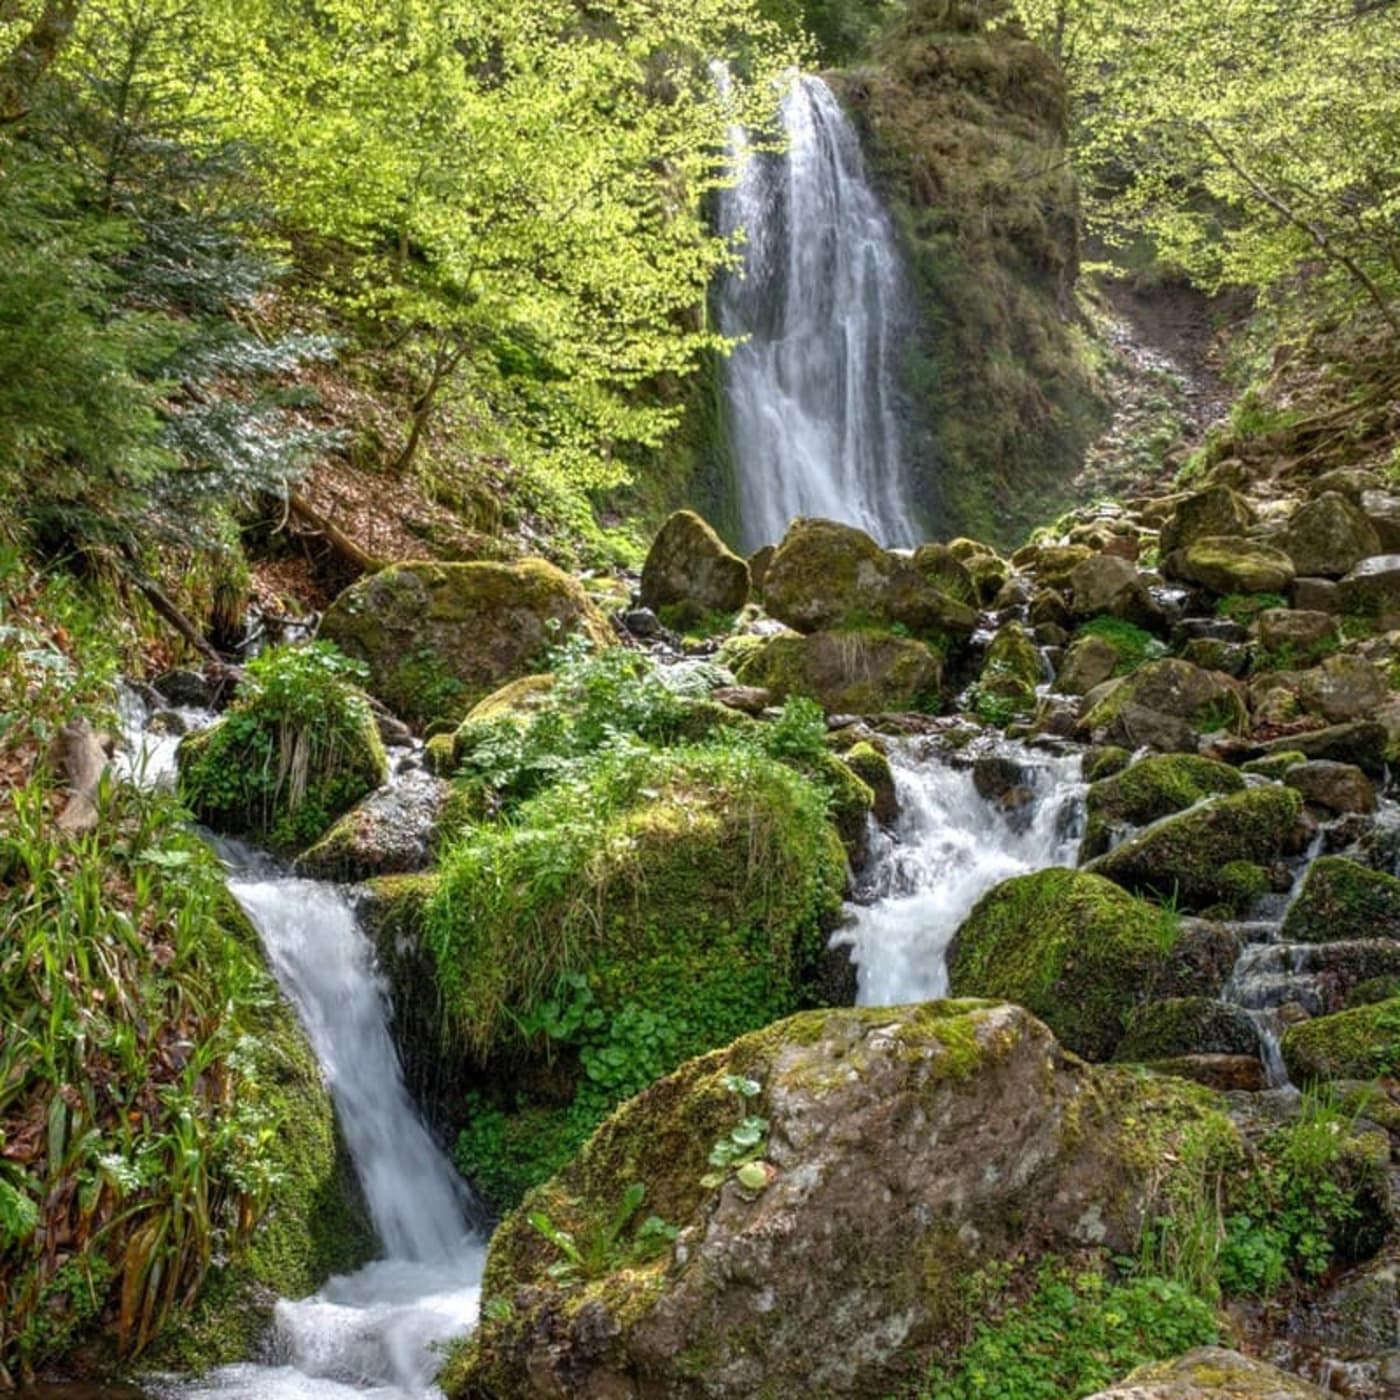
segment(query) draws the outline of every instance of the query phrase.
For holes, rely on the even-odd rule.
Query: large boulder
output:
[[[617,641],[602,613],[592,604],[579,582],[544,560],[531,559],[509,564],[411,562],[392,565],[341,592],[321,621],[319,634],[370,667],[369,689],[398,714],[415,724],[437,719],[460,720],[478,701],[508,681],[536,670],[546,648],[570,635],[581,634],[599,649]]]
[[[1321,760],[1314,760],[1290,766],[1284,774],[1284,783],[1302,793],[1307,804],[1332,813],[1370,813],[1376,811],[1378,800],[1374,786],[1361,769],[1354,765]]]
[[[1087,1400],[1325,1400],[1326,1393],[1301,1378],[1234,1351],[1218,1347],[1205,1347],[1192,1350],[1174,1361],[1151,1364],[1134,1371],[1118,1385],[1090,1396]]]
[[[901,1008],[808,1012],[744,1038],[651,1086],[605,1122],[578,1158],[504,1221],[491,1242],[483,1286],[483,1323],[440,1378],[448,1398],[666,1395],[679,1400],[725,1395],[801,1400],[814,1395],[875,1396],[905,1392],[917,1384],[936,1349],[946,1354],[959,1345],[969,1281],[1013,1258],[1094,1247],[1132,1254],[1150,1202],[1168,1198],[1158,1173],[1175,1174],[1170,1144],[1204,1131],[1230,1151],[1239,1138],[1197,1090],[1089,1066],[1064,1054],[1046,1027],[1018,1007],[955,1000]],[[606,1245],[573,1277],[550,1233]],[[750,1144],[744,1168],[711,1165],[716,1143]],[[653,1215],[679,1231],[674,1244],[643,1236],[643,1218]],[[644,1204],[618,1208],[632,1182],[645,1186]],[[1151,1122],[1155,1150],[1143,1152],[1144,1124]]]
[[[1385,554],[1363,559],[1340,581],[1342,610],[1367,616],[1379,630],[1390,630],[1400,626],[1400,554]]]
[[[815,518],[800,518],[792,524],[768,567],[764,581],[765,608],[774,617],[803,633],[863,626],[899,624],[918,634],[930,634],[942,631],[969,634],[977,623],[974,609],[935,587],[915,563],[883,549],[869,536],[852,526]]]
[[[1171,557],[1171,568],[1177,576],[1200,585],[1219,595],[1265,593],[1283,593],[1297,572],[1289,555],[1271,545],[1237,536],[1207,536]]]
[[[1150,617],[1154,610],[1144,582],[1135,565],[1129,561],[1109,554],[1102,553],[1091,556],[1076,566],[1067,577],[1073,616],[1087,618],[1103,614],[1133,620]]]
[[[1085,633],[1075,638],[1065,655],[1055,678],[1054,690],[1061,694],[1083,696],[1114,676],[1120,665],[1120,652],[1106,637],[1091,633]]]
[[[1207,997],[1183,997],[1150,1002],[1134,1011],[1113,1058],[1120,1061],[1150,1062],[1195,1055],[1257,1056],[1259,1051],[1259,1032],[1248,1012],[1237,1006]]]
[[[1318,666],[1302,673],[1297,678],[1297,690],[1300,702],[1308,713],[1318,715],[1330,724],[1342,724],[1370,717],[1391,695],[1386,680],[1374,663],[1357,656],[1341,654],[1328,657]]]
[[[1281,1051],[1291,1078],[1301,1086],[1334,1080],[1367,1080],[1400,1073],[1400,996],[1290,1026],[1281,1040]]]
[[[1344,495],[1334,491],[1321,494],[1300,507],[1291,518],[1279,542],[1300,575],[1327,578],[1342,578],[1362,559],[1379,554],[1381,547],[1380,536],[1363,511]]]
[[[1327,760],[1355,765],[1374,779],[1384,776],[1390,735],[1384,724],[1374,720],[1362,720],[1350,723],[1335,725],[1318,730],[1289,734],[1258,746],[1264,757],[1283,754],[1300,755],[1305,759]]]
[[[1183,907],[1198,910],[1236,901],[1240,890],[1241,865],[1264,864],[1278,857],[1290,840],[1303,806],[1301,795],[1290,789],[1273,785],[1249,789],[1208,802],[1161,821],[1122,843],[1088,867],[1130,890],[1163,898],[1175,898]]]
[[[1400,879],[1339,856],[1321,856],[1310,865],[1299,892],[1287,911],[1281,935],[1288,942],[1313,943],[1383,938],[1400,939]]]
[[[1118,1046],[1128,1014],[1148,996],[1180,934],[1176,922],[1146,902],[1134,899],[1113,883],[1092,874],[1057,867],[1004,881],[983,897],[956,933],[948,952],[949,982],[954,994],[1005,998],[1027,1007],[1048,1023],[1066,1047],[1091,1059],[1107,1059]]]
[[[1088,695],[1080,726],[1098,739],[1134,750],[1144,744],[1165,749],[1195,749],[1195,740],[1184,736],[1223,730],[1238,732],[1245,727],[1247,713],[1240,689],[1230,679],[1177,658],[1166,658],[1147,663],[1108,692]],[[1167,724],[1152,724],[1152,716],[1166,717]]]
[[[765,688],[778,703],[790,695],[808,696],[832,713],[861,714],[936,708],[939,700],[942,672],[941,658],[922,642],[877,631],[849,631],[773,637],[747,654],[736,670],[742,685]]]
[[[1159,547],[1164,556],[1176,550],[1186,548],[1201,538],[1243,535],[1254,522],[1254,512],[1245,499],[1227,486],[1212,486],[1180,500],[1174,511],[1161,527]]]
[[[1196,755],[1172,754],[1146,757],[1122,771],[1092,784],[1086,797],[1087,822],[1079,856],[1082,862],[1107,851],[1116,828],[1143,826],[1192,806],[1207,797],[1241,791],[1245,781],[1237,770],[1219,762]]]
[[[747,563],[730,551],[709,524],[693,511],[681,510],[669,517],[654,539],[643,566],[640,588],[642,604],[662,615],[663,621],[676,621],[684,625],[704,618],[708,614],[731,614],[743,608],[749,599],[750,575]]]
[[[391,784],[374,792],[339,819],[324,836],[295,860],[296,873],[314,879],[352,882],[380,876],[410,873],[427,867],[434,857],[438,824],[448,799],[448,784],[423,768],[401,775]]]
[[[1015,622],[1007,622],[999,629],[987,647],[977,685],[980,694],[997,697],[1023,710],[1033,708],[1037,687],[1044,677],[1042,656],[1033,640],[1021,625]]]

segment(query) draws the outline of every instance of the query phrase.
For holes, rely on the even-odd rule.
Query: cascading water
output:
[[[474,1207],[469,1194],[420,1118],[405,1087],[399,1058],[389,1032],[387,998],[374,968],[373,951],[344,890],[330,884],[289,877],[251,849],[232,842],[219,845],[231,873],[229,889],[257,929],[278,984],[295,1008],[325,1074],[340,1125],[386,1257],[349,1276],[332,1279],[315,1296],[278,1302],[263,1362],[228,1366],[211,1373],[197,1389],[183,1386],[169,1392],[188,1400],[209,1396],[286,1400],[372,1394],[387,1398],[429,1394],[440,1361],[435,1344],[468,1331],[476,1320],[486,1244],[467,1224]],[[131,692],[121,697],[126,749],[119,771],[149,786],[172,780],[175,742],[149,726],[146,706]],[[195,728],[213,716],[188,711],[179,718]]]
[[[885,545],[912,544],[921,536],[902,457],[894,384],[894,359],[906,302],[898,255],[888,218],[867,181],[857,137],[829,88],[815,76],[795,78],[780,107],[789,148],[782,155],[752,153],[721,205],[721,226],[728,235],[741,230],[746,241],[743,272],[726,278],[719,293],[719,320],[725,335],[745,338],[726,363],[726,385],[742,538],[746,549],[779,541],[793,517],[813,514],[860,526]],[[735,152],[743,154],[747,139],[735,131]]]
[[[1018,749],[1019,782],[1009,802],[987,799],[979,793],[973,770],[927,759],[902,746],[890,747],[900,811],[895,833],[881,838],[860,893],[867,902],[850,908],[847,925],[834,936],[833,945],[849,944],[858,972],[861,1005],[896,1005],[948,995],[946,952],[955,932],[981,896],[1002,880],[1051,866],[1074,866],[1080,836],[1084,785],[1079,778],[1080,756],[1056,757]]]

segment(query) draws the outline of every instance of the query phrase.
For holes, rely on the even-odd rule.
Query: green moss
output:
[[[1337,1079],[1368,1079],[1400,1072],[1400,997],[1370,1004],[1298,1024],[1285,1031],[1281,1047],[1291,1078],[1302,1085]]]
[[[1302,812],[1302,796],[1290,789],[1272,786],[1247,789],[1211,801],[1164,819],[1096,860],[1091,868],[1131,890],[1177,900],[1186,908],[1201,909],[1238,897],[1237,872],[1221,874],[1235,862],[1267,863],[1277,856]]]
[[[1400,880],[1339,856],[1323,856],[1314,861],[1308,869],[1301,889],[1288,910],[1281,935],[1290,942],[1321,943],[1368,938],[1400,938]]]
[[[1115,1052],[1115,1059],[1141,1063],[1197,1054],[1255,1056],[1258,1052],[1258,1033],[1248,1014],[1236,1007],[1206,997],[1183,997],[1148,1003],[1134,1011],[1124,1035]]]
[[[1273,781],[1282,781],[1288,770],[1296,765],[1307,761],[1307,756],[1299,751],[1286,751],[1272,754],[1245,762],[1241,767],[1241,771],[1247,774],[1262,776]]]
[[[1080,854],[1081,862],[1103,853],[1108,847],[1114,825],[1143,826],[1177,812],[1183,811],[1209,796],[1240,791],[1245,783],[1238,772],[1224,764],[1194,755],[1159,755],[1143,758],[1117,774],[1093,783],[1086,797],[1087,823]]]
[[[1083,764],[1083,779],[1092,785],[1113,776],[1129,766],[1134,756],[1129,750],[1113,745],[1106,745],[1091,750],[1084,755]]]
[[[1015,622],[1002,625],[988,646],[977,684],[979,696],[993,696],[1006,701],[1019,710],[1029,709],[1034,705],[1037,687],[1043,679],[1043,664],[1039,650],[1024,628]]]
[[[877,631],[819,632],[806,637],[782,636],[769,639],[740,662],[736,676],[742,684],[767,688],[778,701],[792,694],[812,698],[830,712],[862,714],[904,710],[936,709],[940,700],[941,670],[940,657],[922,642]]]
[[[1119,656],[1113,676],[1127,676],[1148,662],[1163,657],[1166,653],[1165,645],[1142,628],[1132,623],[1111,617],[1098,617],[1090,620],[1077,629],[1077,635],[1096,636],[1108,642]]]
[[[1150,987],[1180,934],[1175,919],[1099,877],[1074,870],[1052,869],[1006,881],[984,896],[955,935],[949,954],[949,983],[956,994],[1002,998],[1023,1005],[1045,1020],[1067,1047],[1094,1060],[1109,1058],[1122,1035],[1124,1017],[1150,994]]]

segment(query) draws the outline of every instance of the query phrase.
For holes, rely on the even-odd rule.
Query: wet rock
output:
[[[401,775],[397,780],[364,800],[333,825],[327,834],[295,861],[295,872],[310,879],[356,882],[380,876],[412,873],[426,868],[434,858],[436,829],[448,797],[448,784],[421,769]]]
[[[343,591],[322,619],[319,635],[370,667],[369,688],[397,714],[417,725],[439,718],[460,720],[476,702],[508,681],[532,671],[548,646],[568,635],[581,632],[596,647],[610,647],[617,641],[611,628],[577,581],[542,559],[509,564],[481,562],[453,564],[414,562],[392,565]]]
[[[1308,759],[1323,759],[1353,764],[1373,778],[1384,776],[1389,735],[1384,725],[1374,721],[1361,721],[1287,735],[1259,746],[1261,757],[1288,752],[1300,752]]]
[[[792,693],[812,697],[833,713],[865,714],[926,708],[938,703],[941,680],[941,661],[921,642],[880,632],[819,632],[806,636],[784,636],[768,639],[758,648],[748,653],[738,667],[737,677],[742,686],[767,688],[778,703]]]
[[[1281,1050],[1292,1081],[1304,1085],[1340,1079],[1371,1079],[1394,1073],[1397,1065],[1396,1045],[1400,1043],[1400,997],[1302,1022],[1287,1029],[1281,1041]]]
[[[1185,997],[1152,1001],[1134,1010],[1114,1054],[1116,1061],[1148,1062],[1192,1055],[1244,1056],[1258,1059],[1259,1033],[1249,1013],[1239,1007],[1206,997]]]
[[[1385,938],[1400,939],[1400,879],[1338,856],[1323,856],[1314,861],[1305,875],[1301,889],[1289,909],[1282,928],[1282,937],[1289,942],[1324,943],[1343,940]]]
[[[1071,644],[1054,682],[1054,690],[1065,695],[1084,695],[1113,676],[1119,664],[1119,652],[1106,638],[1093,634],[1086,634],[1079,637]]]
[[[1174,1361],[1149,1365],[1134,1371],[1119,1385],[1091,1396],[1087,1400],[1326,1400],[1325,1393],[1306,1381],[1234,1351],[1216,1346],[1195,1349]]]
[[[714,613],[731,614],[746,606],[751,588],[747,563],[730,551],[708,523],[693,511],[683,510],[672,513],[654,538],[644,564],[641,577],[641,602],[659,615],[673,616],[676,624],[687,625]]]
[[[663,631],[662,624],[654,611],[648,607],[639,607],[625,611],[622,616],[622,623],[629,633],[640,639],[648,639],[660,636]]]
[[[920,1379],[928,1348],[945,1341],[969,1277],[1015,1254],[1093,1245],[1131,1252],[1161,1163],[1135,1150],[1144,1114],[1170,1139],[1206,1119],[1228,1133],[1228,1123],[1168,1081],[1084,1066],[1063,1054],[1046,1028],[1021,1008],[962,1001],[902,1008],[810,1012],[758,1032],[661,1080],[613,1114],[570,1167],[535,1194],[532,1206],[581,1239],[613,1220],[626,1182],[646,1183],[646,1209],[681,1228],[674,1247],[651,1259],[630,1257],[635,1225],[618,1232],[618,1264],[567,1292],[549,1277],[559,1252],[519,1214],[508,1216],[492,1240],[484,1283],[484,1324],[441,1377],[447,1395],[608,1396],[650,1391],[683,1400],[718,1394],[797,1400],[812,1396],[900,1394]],[[710,1145],[728,1135],[747,1111],[768,1120],[753,1186],[707,1176]],[[734,1074],[760,1086],[746,1106],[725,1085]]]
[[[1257,541],[1236,536],[1211,536],[1199,540],[1170,558],[1169,565],[1175,576],[1197,583],[1217,594],[1282,593],[1297,573],[1289,556],[1277,548]]]
[[[1354,765],[1318,760],[1301,764],[1287,769],[1284,779],[1286,784],[1303,794],[1305,801],[1334,813],[1371,813],[1377,809],[1377,799],[1374,787],[1364,773]]]
[[[895,779],[888,757],[868,741],[860,741],[843,754],[844,763],[869,787],[874,797],[873,816],[883,826],[892,826],[898,817],[899,806]]]
[[[1254,522],[1254,512],[1245,499],[1225,486],[1213,486],[1187,497],[1179,502],[1171,516],[1161,527],[1159,547],[1163,556],[1187,547],[1206,537],[1243,535]]]
[[[1166,818],[1129,839],[1087,867],[1131,890],[1164,898],[1174,893],[1184,907],[1197,911],[1223,902],[1232,904],[1239,891],[1229,868],[1239,862],[1261,864],[1274,860],[1284,848],[1303,809],[1300,795],[1287,788],[1271,786],[1254,788],[1212,800],[1180,814]]]
[[[215,707],[218,696],[219,687],[201,672],[189,669],[178,668],[163,673],[152,682],[153,687],[168,704],[182,708],[211,709]]]
[[[1020,623],[1010,622],[1000,627],[987,648],[978,681],[980,694],[996,696],[1009,701],[1022,711],[1034,706],[1037,687],[1043,678],[1043,663],[1039,650]]]
[[[1300,575],[1338,579],[1348,573],[1360,560],[1378,554],[1382,546],[1377,532],[1361,508],[1338,492],[1324,492],[1300,507],[1291,518],[1279,542]]]
[[[1360,613],[1372,618],[1379,630],[1390,630],[1400,626],[1400,554],[1378,555],[1361,561],[1339,582],[1343,611]]]

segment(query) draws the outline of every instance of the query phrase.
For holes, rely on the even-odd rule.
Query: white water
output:
[[[921,759],[903,747],[891,747],[899,804],[897,829],[874,854],[862,893],[872,902],[850,907],[847,925],[833,937],[833,945],[848,944],[858,969],[860,1005],[896,1005],[947,996],[946,952],[954,934],[979,899],[1000,881],[1047,867],[1074,865],[1081,832],[1084,785],[1079,778],[1080,756],[1055,757],[1017,750],[1025,801],[1010,811],[978,794],[971,770],[948,766],[937,758]]]
[[[721,227],[729,235],[741,229],[745,239],[743,274],[726,277],[719,294],[719,318],[725,335],[746,337],[725,366],[742,538],[746,549],[780,540],[794,516],[813,515],[855,524],[886,545],[914,544],[920,536],[901,454],[893,366],[905,302],[899,258],[888,219],[867,181],[857,137],[828,87],[816,76],[794,79],[780,107],[789,146],[784,155],[752,154],[721,204]],[[745,152],[745,136],[734,132],[735,152]]]

